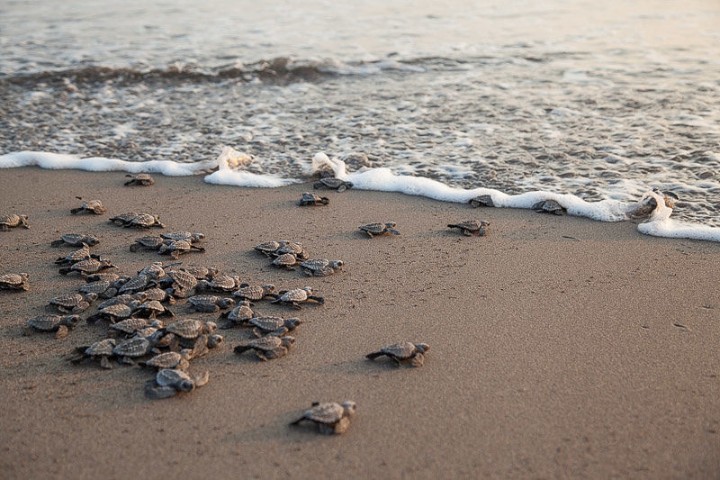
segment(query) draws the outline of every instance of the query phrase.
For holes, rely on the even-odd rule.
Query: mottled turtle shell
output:
[[[107,338],[96,342],[87,347],[83,352],[85,356],[92,357],[99,357],[104,356],[108,357],[113,355],[113,351],[117,344],[116,340],[111,338]]]
[[[224,273],[218,273],[209,280],[200,280],[197,285],[206,289],[217,291],[232,292],[238,287],[238,278]]]
[[[148,354],[152,348],[152,343],[148,338],[136,336],[123,341],[117,344],[113,350],[113,354],[122,357],[137,358]]]
[[[485,235],[487,227],[491,224],[486,221],[471,220],[467,220],[454,224],[448,224],[448,228],[456,228],[460,230],[464,235],[469,236],[473,235],[477,236],[481,236]]]
[[[264,242],[259,244],[254,247],[255,250],[266,255],[272,255],[282,246],[280,242],[276,241],[270,241]]]
[[[334,424],[338,422],[344,417],[353,414],[355,410],[355,403],[348,401],[342,405],[335,402],[318,403],[313,405],[312,407],[304,412],[302,418],[313,422],[327,424]]]
[[[469,200],[468,202],[473,208],[486,207],[494,207],[495,205],[490,195],[480,195]]]
[[[300,199],[298,203],[301,206],[317,206],[326,205],[329,203],[329,199],[326,197],[322,197],[316,194],[309,192],[303,192]]]
[[[116,331],[124,333],[130,335],[148,326],[149,322],[143,318],[134,318],[129,318],[110,325],[109,328]]]
[[[51,242],[51,246],[56,246],[67,245],[77,247],[81,247],[83,243],[91,246],[97,245],[99,243],[99,239],[93,235],[72,233],[62,234],[61,239]]]
[[[157,316],[168,316],[172,317],[174,316],[173,312],[165,307],[160,301],[154,300],[151,300],[140,303],[134,310],[133,308],[133,313],[143,317],[155,318]]]
[[[207,324],[195,319],[185,319],[183,320],[179,320],[166,326],[165,329],[167,332],[172,333],[182,338],[189,339],[193,339],[204,333],[207,333],[213,327],[208,324],[214,324],[212,321]]]
[[[221,319],[223,317],[233,323],[241,323],[246,321],[254,317],[254,313],[250,306],[246,303],[242,303],[234,308],[230,311],[225,314],[221,315]]]
[[[63,294],[50,299],[49,304],[56,307],[59,311],[66,312],[73,311],[74,313],[78,313],[87,309],[90,305],[86,296],[78,293],[71,294]]]
[[[107,268],[115,268],[109,261],[91,258],[89,259],[83,260],[73,264],[69,267],[60,269],[60,274],[66,274],[72,272],[78,272],[84,274],[91,274]]]
[[[146,173],[141,173],[133,175],[129,174],[125,176],[131,179],[124,183],[125,186],[152,186],[155,182],[152,176]]]
[[[81,293],[90,294],[94,294],[100,296],[111,288],[113,282],[106,280],[96,280],[98,281],[89,282],[79,287],[78,290]]]
[[[5,230],[22,226],[27,229],[29,228],[28,219],[27,215],[9,214],[0,216],[0,229]]]
[[[332,274],[339,270],[341,270],[344,264],[343,260],[314,259],[310,259],[299,264],[304,274],[311,276],[327,276]]]
[[[274,254],[279,256],[290,253],[294,256],[299,259],[308,259],[308,252],[301,243],[290,241],[282,241],[280,247],[276,250]]]
[[[188,368],[191,355],[191,350],[185,349],[180,352],[167,352],[156,355],[145,362],[144,365],[154,368],[161,369],[172,369],[185,370]]]
[[[98,273],[87,275],[84,278],[87,283],[98,281],[102,281],[117,282],[122,279],[118,274],[111,272],[98,272]],[[124,279],[123,282],[127,280],[128,279]],[[117,286],[116,284],[112,286]]]
[[[164,239],[172,241],[186,241],[190,243],[196,243],[205,238],[205,234],[198,232],[181,231],[183,232],[175,232],[163,233],[159,235]]]
[[[175,303],[175,299],[166,292],[166,291],[156,287],[153,287],[139,292],[143,297],[143,301],[153,301],[153,300],[161,302],[166,301],[171,304]]]
[[[148,287],[150,280],[148,276],[143,274],[139,274],[133,277],[132,277],[119,288],[118,291],[120,294],[129,293],[134,293],[142,291]]]
[[[340,179],[332,177],[326,177],[322,178],[313,184],[314,189],[324,188],[333,189],[342,192],[348,189],[353,187],[353,183],[351,182],[344,181]]]
[[[298,264],[298,259],[294,254],[290,253],[286,253],[278,256],[272,261],[272,265],[278,267],[291,269]]]
[[[110,218],[108,222],[124,225],[130,222],[140,214],[137,212],[128,212]]]
[[[82,244],[81,248],[70,253],[63,257],[59,257],[55,260],[55,264],[62,265],[70,265],[78,262],[84,260],[92,258],[92,257],[88,244]]]
[[[237,290],[233,292],[233,296],[242,299],[252,301],[257,301],[261,300],[267,296],[275,297],[274,290],[275,292],[275,286],[271,284],[261,285],[257,285],[241,284]]]
[[[105,208],[100,200],[91,200],[87,201],[83,201],[80,207],[71,209],[72,214],[84,213],[85,212],[100,215],[107,212],[107,208]]]
[[[276,301],[279,302],[303,302],[308,299],[308,295],[312,293],[312,287],[305,287],[303,288],[299,288],[293,289],[286,291],[279,296]]]
[[[103,302],[98,305],[98,311],[104,310],[104,309],[113,305],[117,305],[121,304],[129,306],[130,308],[134,308],[139,301],[134,295],[130,294],[121,294],[107,300]]]
[[[95,314],[88,317],[87,322],[92,323],[100,319],[107,319],[113,322],[130,317],[134,309],[125,304],[119,303],[117,304],[110,305],[101,309]]]
[[[142,247],[153,250],[157,250],[161,248],[164,244],[164,239],[159,236],[148,235],[135,239],[135,243],[130,246],[130,251],[137,251],[138,247]]]
[[[153,262],[149,265],[146,266],[136,273],[139,275],[146,275],[150,279],[158,280],[163,278],[166,276],[166,272],[164,268],[163,263],[158,261],[159,262]]]
[[[80,317],[77,315],[70,315],[66,316],[60,315],[39,315],[28,320],[26,325],[36,330],[46,332],[55,332],[62,326],[73,328],[80,321]]]
[[[234,349],[235,353],[241,354],[248,350],[254,350],[260,359],[265,360],[280,357],[287,353],[290,346],[294,344],[296,338],[289,336],[264,336],[258,338],[241,341]]]
[[[164,225],[159,221],[159,217],[151,214],[145,213],[140,213],[124,225],[128,227],[143,228],[149,228],[153,227],[164,228]]]
[[[540,213],[547,213],[557,215],[565,215],[567,212],[566,208],[561,205],[556,201],[551,199],[546,200],[535,203],[532,207],[533,210]]]
[[[235,302],[233,299],[221,297],[214,295],[196,295],[188,298],[188,304],[194,309],[200,312],[214,312],[220,309],[228,308],[234,306]]]
[[[28,283],[29,275],[26,273],[21,273],[17,274],[13,273],[6,274],[0,275],[0,289],[15,290],[29,290],[29,281]]]
[[[366,224],[359,227],[360,230],[366,233],[371,236],[379,235],[400,234],[395,230],[396,224],[395,222],[386,222],[384,223],[376,222],[374,223]]]
[[[272,333],[283,334],[289,331],[292,331],[303,322],[298,318],[283,319],[282,317],[272,316],[262,316],[260,317],[254,317],[248,320],[247,324],[257,329],[256,333],[263,333],[261,334]]]
[[[197,278],[190,273],[182,269],[179,269],[168,272],[168,274],[172,279],[177,288],[184,291],[188,291],[193,289],[197,286],[198,282]]]
[[[381,353],[401,360],[409,359],[414,355],[418,353],[423,353],[430,349],[427,344],[416,344],[409,342],[401,342],[382,347],[380,350]]]

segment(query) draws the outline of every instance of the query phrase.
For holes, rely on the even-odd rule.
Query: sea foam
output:
[[[672,209],[661,192],[649,191],[637,202],[626,202],[609,199],[596,202],[588,202],[574,195],[540,191],[511,195],[498,190],[480,187],[473,189],[455,188],[429,178],[396,174],[388,168],[363,168],[354,172],[348,172],[346,164],[341,160],[329,157],[321,151],[304,165],[304,172],[308,175],[324,170],[332,170],[335,177],[352,182],[355,189],[394,192],[430,198],[441,201],[460,203],[467,203],[470,199],[483,195],[490,196],[494,207],[530,209],[539,201],[554,200],[567,210],[567,214],[608,222],[622,221],[642,215],[646,220],[638,225],[638,230],[643,234],[671,238],[680,238],[720,242],[720,228],[674,221],[671,217]],[[135,162],[99,157],[81,158],[76,156],[42,152],[16,152],[0,156],[0,168],[10,168],[34,166],[46,169],[72,169],[101,172],[106,171],[145,172],[173,176],[205,175],[204,181],[211,184],[250,187],[272,188],[307,181],[307,178],[287,178],[276,175],[258,174],[243,170],[254,161],[253,157],[225,146],[216,160],[194,163],[181,163],[170,160],[159,160]],[[651,210],[645,209],[649,205],[653,206]]]

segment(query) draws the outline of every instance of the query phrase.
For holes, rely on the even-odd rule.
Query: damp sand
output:
[[[0,292],[1,387],[5,404],[0,419],[0,465],[4,478],[118,478],[156,475],[227,478],[581,478],[711,478],[720,472],[719,362],[715,341],[720,333],[720,299],[717,292],[720,252],[718,244],[644,237],[631,222],[607,223],[507,209],[478,209],[416,197],[367,191],[327,192],[328,207],[301,209],[294,204],[309,184],[270,189],[206,186],[199,177],[159,177],[154,187],[125,188],[123,173],[95,173],[18,168],[1,172],[2,209],[30,215],[31,229],[0,233],[0,272],[27,271],[33,288],[25,293]],[[296,311],[260,305],[264,312],[301,316],[306,322],[297,330],[295,347],[289,356],[262,364],[231,353],[240,332],[228,330],[224,348],[192,363],[192,370],[210,370],[210,384],[188,395],[154,402],[144,397],[142,385],[151,375],[142,369],[119,366],[108,372],[92,365],[74,366],[65,360],[74,347],[100,339],[104,328],[83,323],[62,341],[44,334],[22,336],[24,321],[41,312],[50,297],[75,290],[82,280],[58,275],[53,260],[71,249],[48,247],[62,232],[83,231],[102,238],[92,251],[108,257],[127,275],[160,258],[154,252],[130,253],[128,246],[143,233],[110,226],[108,216],[134,210],[158,213],[168,229],[206,232],[206,252],[180,258],[186,265],[212,265],[251,281],[269,281],[283,288],[311,285],[326,299],[325,305]],[[328,278],[304,278],[299,273],[275,270],[251,248],[260,241],[284,238],[301,241],[314,256],[344,259],[347,271]],[[339,401],[356,400],[359,411],[346,435],[325,438],[310,429],[287,426],[312,401]],[[422,369],[396,368],[363,357],[382,344],[401,340],[424,341],[433,346]],[[462,237],[444,225],[473,217],[492,222],[487,237]],[[395,220],[402,236],[370,239],[358,233],[358,224]],[[110,211],[104,216],[69,215],[80,202],[75,196],[101,199]]]

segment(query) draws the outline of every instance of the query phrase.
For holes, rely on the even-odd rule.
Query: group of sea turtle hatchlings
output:
[[[250,328],[254,338],[242,340],[233,350],[240,355],[251,349],[259,360],[270,360],[286,355],[296,339],[286,334],[302,323],[299,319],[257,314],[253,309],[255,302],[270,298],[273,303],[289,305],[297,309],[305,302],[324,303],[324,299],[314,294],[311,286],[275,292],[274,285],[242,283],[238,277],[205,267],[183,268],[176,264],[151,263],[130,277],[108,271],[117,268],[110,261],[89,251],[101,241],[93,235],[69,233],[52,242],[53,247],[70,246],[78,249],[56,259],[62,275],[77,274],[86,281],[75,293],[56,296],[50,300],[47,308],[58,311],[35,316],[27,321],[27,330],[54,332],[57,338],[65,337],[81,320],[80,314],[98,299],[97,311],[86,318],[88,324],[108,323],[105,337],[89,345],[77,347],[71,359],[74,364],[94,360],[104,368],[111,368],[114,361],[154,369],[156,375],[144,385],[148,398],[165,398],[203,386],[209,381],[209,371],[196,374],[189,374],[190,362],[205,355],[223,343],[224,337],[216,332],[219,322],[224,330],[238,326]],[[300,243],[288,241],[271,241],[256,245],[256,250],[272,258],[275,266],[291,269],[298,267],[308,276],[327,276],[343,269],[343,260],[310,259],[306,249]],[[357,406],[351,400],[341,404],[315,402],[292,425],[312,421],[322,433],[342,433],[347,429]],[[132,252],[143,247],[176,257],[189,251],[203,251],[196,243],[205,238],[202,233],[176,232],[138,238],[131,248]],[[398,365],[422,366],[429,347],[426,343],[401,342],[384,346],[366,356],[370,360],[385,356]],[[112,217],[110,221],[125,228],[164,228],[157,215],[131,212]],[[175,318],[178,301],[184,301],[187,310],[204,313],[223,311],[217,321],[183,318],[167,323],[162,318]],[[29,289],[28,273],[0,275],[0,289],[23,291]],[[360,231],[367,236],[399,235],[394,222],[378,222],[359,226]],[[465,235],[484,235],[489,223],[472,220],[448,225],[461,231]],[[30,228],[26,215],[8,215],[0,218],[0,229],[5,230],[19,226]],[[99,200],[85,201],[70,213],[104,214],[106,209]],[[328,188],[342,191],[352,187],[351,183],[325,177],[314,184],[315,188]],[[298,203],[302,206],[328,205],[330,199],[306,192]],[[155,182],[149,175],[140,174],[127,181],[125,185],[151,185]]]

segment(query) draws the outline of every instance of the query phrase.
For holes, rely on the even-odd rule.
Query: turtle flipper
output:
[[[385,355],[386,354],[380,351],[376,351],[378,352],[373,352],[366,355],[366,358],[372,360]]]
[[[153,399],[159,399],[168,398],[174,396],[178,393],[176,389],[170,386],[159,386],[153,381],[147,381],[145,388],[145,394],[148,398]]]
[[[424,365],[424,354],[420,353],[418,353],[414,355],[410,361],[410,364],[414,367],[420,367]]]

